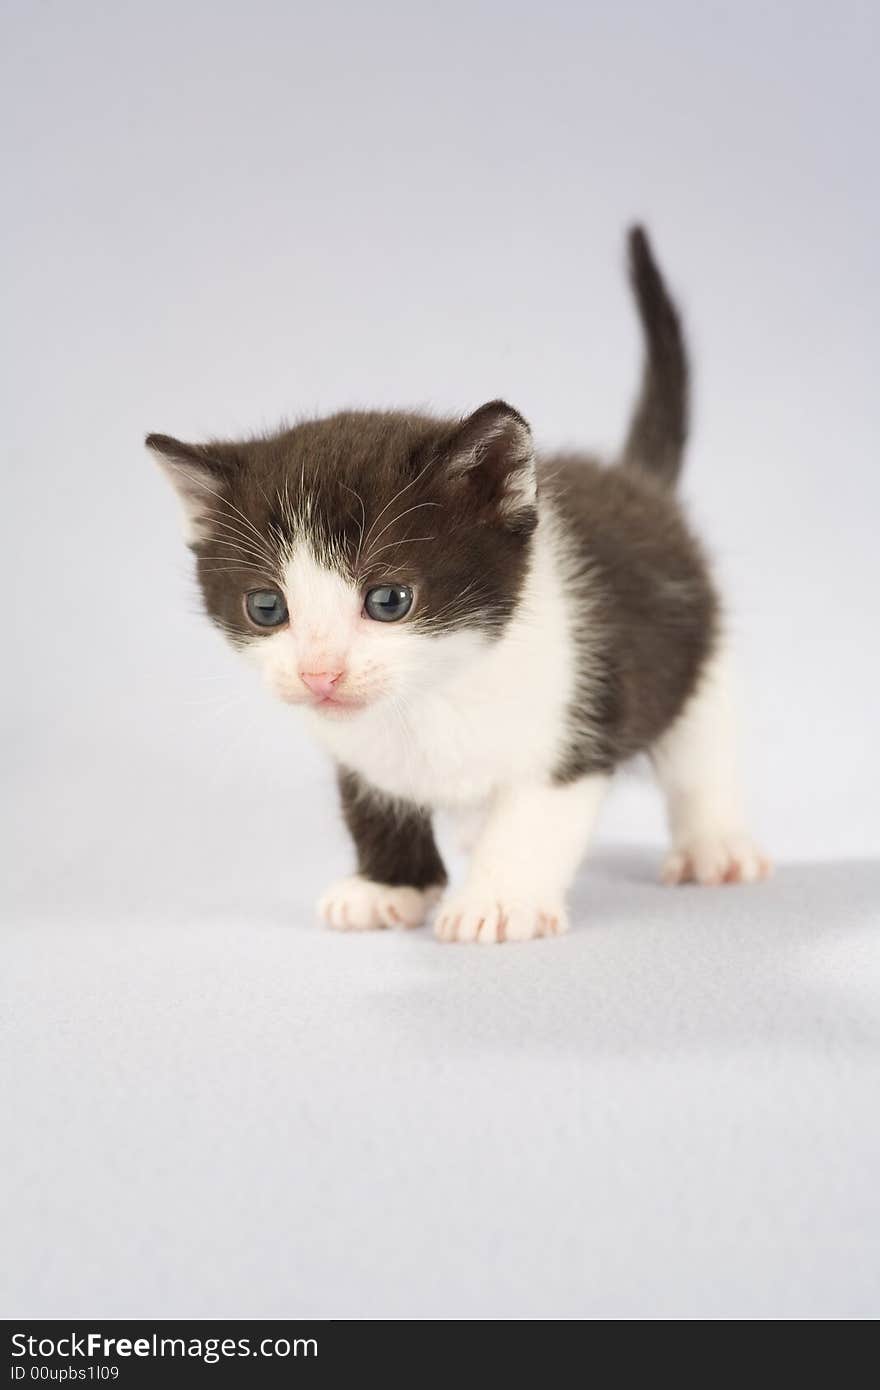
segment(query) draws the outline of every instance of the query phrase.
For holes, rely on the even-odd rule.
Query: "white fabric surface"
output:
[[[571,3],[326,4],[84,1],[4,7],[3,302],[3,726],[1,1311],[8,1316],[351,1316],[855,1317],[880,1313],[880,840],[877,347],[880,190],[876,176],[878,7],[868,4]],[[349,864],[327,771],[287,711],[273,706],[199,618],[172,497],[140,445],[148,429],[200,440],[344,405],[420,405],[461,413],[502,394],[529,417],[541,446],[616,444],[638,377],[639,338],[621,267],[624,226],[642,216],[684,311],[696,364],[695,429],[683,488],[723,574],[744,690],[745,756],[758,836],[783,867],[765,888],[669,892],[652,883],[663,845],[659,803],[637,777],[624,779],[602,819],[601,843],[578,883],[572,934],[563,942],[493,950],[440,948],[428,934],[334,937],[312,923],[311,900]]]
[[[880,1235],[880,864],[869,859],[790,865],[760,888],[668,889],[655,884],[658,850],[604,849],[583,871],[576,890],[573,931],[565,940],[497,948],[441,947],[428,932],[336,935],[313,924],[308,890],[345,861],[341,837],[324,835],[331,799],[322,793],[317,825],[299,829],[288,856],[280,808],[243,807],[243,827],[226,822],[227,797],[204,798],[196,825],[185,789],[171,801],[142,773],[139,821],[109,812],[101,829],[67,826],[70,861],[46,874],[44,843],[22,839],[16,850],[18,923],[6,942],[3,988],[5,1096],[4,1311],[8,1316],[697,1317],[865,1317],[877,1314]]]

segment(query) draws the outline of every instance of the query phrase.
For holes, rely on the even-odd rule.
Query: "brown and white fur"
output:
[[[182,500],[207,613],[283,701],[301,707],[313,732],[337,763],[343,813],[355,844],[358,871],[329,888],[318,906],[326,923],[341,929],[419,925],[446,888],[446,874],[432,834],[432,812],[448,809],[468,825],[472,846],[466,881],[439,902],[435,932],[444,941],[494,943],[558,934],[566,927],[566,898],[615,768],[641,752],[650,754],[667,806],[672,842],[663,880],[712,884],[759,879],[769,867],[747,834],[736,765],[727,650],[708,564],[673,495],[687,432],[687,366],[680,324],[641,228],[629,238],[632,280],[647,344],[642,391],[621,459],[607,467],[581,454],[537,458],[526,421],[504,401],[493,401],[459,422],[404,412],[346,412],[251,441],[189,445],[159,434],[147,437]],[[413,606],[399,621],[377,621],[367,612],[366,595]],[[273,603],[278,625],[261,629],[249,614],[252,601]]]

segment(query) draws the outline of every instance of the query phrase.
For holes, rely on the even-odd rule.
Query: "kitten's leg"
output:
[[[595,774],[566,785],[536,785],[506,788],[495,797],[476,843],[463,890],[445,899],[437,915],[436,934],[444,941],[492,943],[558,934],[567,928],[565,901],[568,888],[585,850],[608,780],[607,774]]]
[[[447,880],[435,843],[429,816],[416,805],[386,797],[350,771],[340,770],[338,780],[344,817],[357,851],[358,873],[333,885],[319,901],[318,912],[328,925],[343,931],[385,927],[418,927]]]
[[[747,832],[737,763],[735,722],[727,657],[723,650],[711,662],[678,720],[652,749],[656,773],[666,799],[672,846],[661,875],[666,883],[696,882],[708,885],[733,882],[751,882],[767,876],[771,867]]]
[[[464,854],[469,855],[473,852],[486,821],[488,810],[487,804],[482,803],[476,805],[458,809],[453,812],[453,819],[457,844],[460,851]]]

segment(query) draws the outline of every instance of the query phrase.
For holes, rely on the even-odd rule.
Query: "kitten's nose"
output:
[[[308,672],[301,671],[300,676],[303,682],[312,693],[322,698],[332,695],[335,685],[343,674],[342,670],[336,671]]]

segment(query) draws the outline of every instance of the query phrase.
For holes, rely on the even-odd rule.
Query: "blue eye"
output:
[[[247,615],[256,626],[263,628],[272,628],[280,626],[287,620],[288,612],[284,597],[278,589],[257,590],[246,595],[245,604]]]
[[[407,585],[388,585],[371,588],[365,596],[364,609],[369,618],[382,622],[397,622],[408,614],[413,605],[413,592]]]

